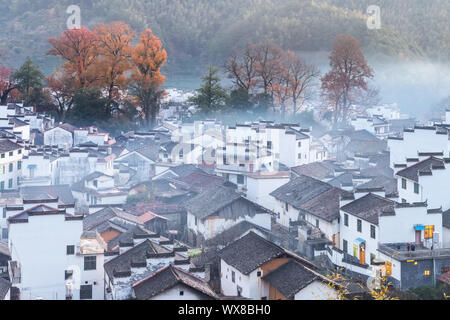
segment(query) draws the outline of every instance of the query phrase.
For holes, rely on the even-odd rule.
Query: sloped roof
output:
[[[65,205],[70,205],[75,203],[75,200],[73,196],[69,185],[53,185],[51,186],[29,186],[20,188],[20,192],[24,200],[39,200],[54,199],[58,198],[59,202]]]
[[[259,236],[253,232],[248,233],[248,234],[232,243],[220,252],[220,256],[227,264],[232,266],[245,275],[249,274],[256,269],[268,262],[285,254],[284,250],[271,242]]]
[[[328,190],[308,201],[300,206],[301,211],[305,211],[326,221],[330,222],[335,220],[339,218],[340,214],[340,202],[341,196],[346,195],[350,197],[351,193],[337,188],[333,188]]]
[[[364,189],[383,188],[385,191],[386,195],[392,195],[396,193],[397,193],[397,180],[392,178],[388,178],[383,176],[379,176],[374,178],[370,181],[366,183],[359,185],[356,189]]]
[[[444,160],[433,157],[431,157],[426,159],[404,169],[397,172],[396,175],[411,180],[418,182],[418,178],[420,174],[431,174],[434,167],[438,167],[442,168],[444,165]]]
[[[337,166],[334,162],[326,161],[322,162],[316,162],[291,168],[292,171],[298,175],[303,175],[311,177],[320,180],[322,180],[330,176],[334,175],[334,171]]]
[[[66,214],[65,210],[61,210],[44,205],[41,204],[28,209],[8,218],[9,223],[20,222],[24,222],[28,221],[29,216],[44,215]]]
[[[269,283],[274,287],[288,299],[292,298],[300,291],[319,278],[317,275],[300,264],[292,260],[291,260],[281,266],[263,277],[263,279]]]
[[[332,186],[326,183],[304,175],[302,175],[297,178],[282,186],[269,194],[279,200],[289,204],[298,209],[302,206],[301,205],[307,202],[321,194],[333,188]]]
[[[371,193],[366,195],[342,207],[341,210],[347,213],[349,213],[373,224],[378,225],[379,215],[383,213],[390,212],[394,212],[395,201],[390,200]]]
[[[182,284],[191,288],[213,299],[218,299],[218,297],[210,287],[206,281],[180,268],[171,265],[160,270],[149,277],[133,285],[133,289],[137,300],[147,300],[173,287],[178,284]]]
[[[248,215],[252,216],[258,212],[265,212],[266,210],[249,200],[244,198],[233,189],[223,186],[213,186],[189,200],[185,203],[185,207],[188,212],[200,219],[203,219],[209,216],[219,213],[220,210],[231,205],[240,199],[244,205],[240,206],[234,210],[234,208],[230,208],[232,216],[233,215],[243,216]]]
[[[108,207],[103,209],[92,214],[86,216],[83,223],[84,230],[91,230],[104,222],[108,221],[113,218],[117,217],[130,222],[134,224],[143,224],[138,217],[120,209],[111,207]]]
[[[24,148],[23,147],[9,140],[5,139],[0,139],[0,153],[3,153],[13,151],[20,149]]]

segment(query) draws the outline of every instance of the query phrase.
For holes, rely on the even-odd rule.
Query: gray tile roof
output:
[[[341,196],[350,196],[351,193],[337,188],[333,188],[328,190],[307,202],[301,205],[300,210],[308,213],[327,221],[331,222],[339,218],[340,214],[340,202]]]
[[[263,279],[269,283],[274,287],[288,299],[292,298],[300,291],[319,278],[316,274],[306,268],[298,263],[292,260],[284,264],[280,267],[273,271],[263,277]]]
[[[134,293],[137,300],[147,300],[179,284],[181,284],[201,293],[207,298],[212,299],[218,299],[218,297],[205,281],[182,269],[174,266],[169,266],[160,270],[149,277],[139,282],[133,286]]]
[[[446,211],[442,214],[443,223],[443,227],[450,229],[450,209]]]
[[[249,274],[256,269],[268,262],[285,254],[284,250],[271,242],[259,236],[253,232],[248,233],[248,234],[232,243],[221,251],[220,256],[227,264],[235,268],[245,275]]]
[[[298,209],[300,209],[301,205],[311,200],[321,194],[333,188],[332,186],[326,183],[307,176],[302,175],[277,189],[278,190],[273,191],[270,195],[281,201],[289,204]]]
[[[84,230],[91,230],[95,228],[101,224],[114,218],[119,218],[127,221],[134,224],[141,225],[141,223],[138,217],[118,208],[108,207],[94,213],[86,216],[83,222],[83,226]]]
[[[434,167],[444,167],[444,160],[433,157],[429,157],[431,158],[426,159],[406,168],[397,172],[396,175],[411,180],[418,182],[418,178],[420,174],[431,174]]]
[[[298,175],[304,175],[320,180],[324,179],[331,175],[334,175],[334,170],[338,167],[334,162],[328,161],[322,162],[315,162],[308,164],[291,168],[292,172]]]
[[[124,252],[118,256],[108,261],[104,264],[104,268],[110,279],[114,277],[115,274],[120,273],[124,273],[131,272],[132,264],[137,263],[145,263],[147,258],[147,254],[166,253],[170,253],[170,251],[153,242],[149,240],[146,240],[128,250]]]
[[[394,211],[395,202],[391,200],[387,199],[371,193],[368,194],[342,207],[341,210],[345,212],[353,215],[360,218],[373,224],[378,225],[378,219],[381,214]]]
[[[253,216],[257,213],[267,212],[267,210],[254,203],[249,200],[244,198],[233,189],[224,186],[216,185],[208,189],[189,200],[184,205],[187,211],[200,219],[202,219],[215,214],[221,214],[225,213],[227,217],[245,216],[246,215]]]
[[[387,196],[388,195],[392,195],[398,192],[397,187],[397,180],[392,178],[388,178],[384,176],[379,176],[374,178],[370,181],[366,183],[360,185],[355,189],[368,189],[379,188],[383,188]]]
[[[38,200],[53,199],[58,198],[60,203],[67,205],[75,204],[75,200],[73,196],[69,185],[53,185],[51,186],[29,186],[20,188],[20,192],[24,200]]]
[[[3,153],[17,150],[22,148],[23,147],[9,140],[5,139],[1,139],[0,142],[0,153]]]

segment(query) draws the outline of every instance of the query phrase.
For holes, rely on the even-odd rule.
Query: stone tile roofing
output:
[[[341,206],[341,210],[376,225],[378,225],[379,216],[384,213],[394,212],[395,202],[391,200],[387,199],[371,193],[366,195],[342,207]]]
[[[50,186],[29,186],[20,188],[20,192],[24,200],[39,200],[54,199],[58,198],[59,202],[65,205],[75,204],[75,200],[73,196],[69,185],[54,185]]]
[[[300,206],[300,211],[303,212],[303,211],[313,215],[327,221],[331,222],[339,218],[340,214],[340,202],[341,196],[349,196],[352,194],[346,191],[337,188],[333,188],[328,190],[308,201]]]
[[[324,179],[331,175],[334,175],[334,171],[337,166],[334,162],[330,161],[326,161],[322,162],[315,162],[308,164],[291,168],[292,172],[296,173],[298,175],[304,175],[320,180]]]
[[[302,175],[297,178],[282,186],[271,193],[270,195],[281,201],[289,204],[298,209],[300,209],[301,205],[311,200],[321,194],[333,188],[332,186],[326,183],[304,175]]]
[[[116,275],[122,273],[131,273],[132,264],[139,264],[145,263],[147,258],[147,254],[168,253],[171,251],[147,239],[130,249],[124,252],[118,256],[108,261],[104,264],[104,268],[110,279],[111,279]]]
[[[245,275],[249,274],[266,263],[285,254],[285,250],[269,241],[259,236],[253,232],[248,233],[248,234],[232,243],[220,251],[219,255],[228,265],[232,266]]]
[[[11,141],[12,140],[4,139],[0,139],[0,153],[3,153],[13,151],[20,149],[24,148],[18,144]]]
[[[392,178],[388,178],[383,176],[379,176],[374,178],[370,181],[366,183],[360,185],[355,189],[368,189],[379,188],[383,188],[387,196],[388,195],[392,195],[397,193],[398,191],[398,187],[397,180]]]
[[[443,227],[450,229],[450,209],[446,211],[442,214],[443,223]]]
[[[238,194],[234,189],[223,186],[213,186],[189,200],[185,203],[185,207],[188,212],[200,219],[203,219],[209,216],[216,214],[223,210],[227,217],[244,216],[246,215],[253,216],[257,213],[267,212],[267,210],[254,203]],[[236,207],[232,205],[236,203]],[[240,201],[239,204],[236,202]]]
[[[141,226],[137,225],[130,228],[126,231],[110,241],[109,240],[108,247],[111,250],[113,250],[122,244],[126,245],[131,244],[133,244],[134,240],[140,238],[159,238],[159,236],[155,233],[146,229]]]
[[[319,279],[317,275],[300,264],[294,261],[295,260],[291,260],[281,266],[263,277],[262,279],[268,282],[288,299],[292,299],[297,293],[306,287],[310,284]]]
[[[219,298],[211,288],[206,281],[180,268],[171,265],[160,270],[149,277],[137,283],[133,287],[134,293],[137,300],[147,300],[179,284],[182,284],[195,290],[212,299],[217,299]]]
[[[422,174],[427,175],[432,174],[432,170],[435,168],[442,168],[444,165],[444,160],[432,157],[426,159],[404,169],[397,172],[396,175],[413,181],[418,182],[418,177]]]
[[[84,230],[91,230],[95,228],[101,224],[114,218],[119,218],[127,221],[133,224],[141,225],[142,223],[138,217],[118,208],[108,207],[103,209],[92,214],[86,216],[83,222],[83,226]]]

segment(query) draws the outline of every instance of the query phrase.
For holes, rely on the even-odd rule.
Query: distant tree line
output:
[[[275,44],[268,42],[256,45],[252,44],[248,45],[242,50],[234,52],[224,65],[224,71],[233,84],[231,90],[225,90],[221,85],[221,81],[218,75],[219,69],[212,66],[208,66],[208,72],[202,79],[204,84],[190,101],[194,104],[206,115],[223,113],[231,110],[240,112],[252,110],[259,112],[277,112],[281,115],[281,119],[286,120],[289,109],[290,118],[297,115],[312,97],[320,98],[319,112],[324,118],[328,118],[334,125],[348,120],[352,110],[361,113],[367,108],[378,102],[378,92],[370,86],[370,81],[374,75],[363,54],[357,39],[347,34],[337,35],[330,57],[330,71],[321,77],[317,67],[310,65],[290,51],[285,51]],[[316,85],[319,79],[322,86]]]

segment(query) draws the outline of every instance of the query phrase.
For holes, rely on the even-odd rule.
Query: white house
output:
[[[17,189],[22,170],[22,160],[24,147],[7,139],[0,139],[0,191],[11,189]]]
[[[223,295],[239,297],[255,300],[326,300],[336,298],[336,292],[330,287],[326,278],[317,273],[312,265],[305,260],[289,252],[254,233],[251,232],[232,243],[222,250],[220,254],[221,262],[220,266],[221,280],[221,290]]]
[[[43,205],[39,205],[8,218],[10,231],[9,244],[12,260],[10,264],[10,275],[13,285],[20,289],[21,300],[34,300],[38,299],[53,300],[63,300],[67,299],[82,300],[102,300],[104,296],[104,274],[103,267],[105,244],[98,234],[83,233],[83,216],[68,215],[66,211]]]

